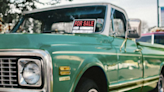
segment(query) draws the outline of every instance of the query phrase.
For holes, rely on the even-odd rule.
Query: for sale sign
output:
[[[73,25],[72,33],[94,33],[95,32],[96,20],[94,19],[75,19]]]

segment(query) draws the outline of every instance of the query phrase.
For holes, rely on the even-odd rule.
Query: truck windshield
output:
[[[16,28],[12,30],[18,33],[72,33],[72,31],[74,20],[78,19],[85,20],[91,20],[89,19],[95,20],[94,31],[94,32],[98,32],[102,31],[104,24],[105,16],[106,6],[102,6],[98,5],[99,6],[87,6],[79,7],[67,8],[57,9],[46,11],[38,12],[34,13],[30,13],[23,16],[23,21],[19,21],[22,23],[17,23],[17,28]]]

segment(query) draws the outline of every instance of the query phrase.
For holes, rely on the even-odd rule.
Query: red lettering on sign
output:
[[[90,26],[94,27],[94,21],[75,21],[74,24],[74,26]]]
[[[89,26],[94,26],[94,21],[91,21],[91,25]]]
[[[74,26],[82,26],[83,21],[75,21]]]
[[[94,26],[94,21],[84,21],[83,26]]]

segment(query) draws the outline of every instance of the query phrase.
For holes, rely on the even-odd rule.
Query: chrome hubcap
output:
[[[99,92],[95,89],[91,89],[87,92]]]

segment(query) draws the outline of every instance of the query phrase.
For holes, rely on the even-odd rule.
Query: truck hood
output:
[[[60,45],[58,46],[65,44],[80,44],[78,45],[82,44],[95,45],[99,45],[103,42],[107,42],[103,40],[105,39],[104,38],[108,39],[109,41],[109,37],[98,34],[64,34],[66,35],[60,34],[62,35],[58,34],[0,34],[0,49],[42,49],[43,46],[45,46]]]

